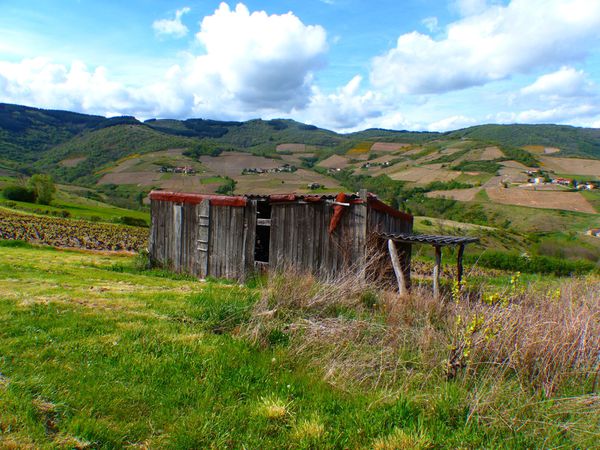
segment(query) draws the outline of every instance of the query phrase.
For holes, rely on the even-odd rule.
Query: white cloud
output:
[[[437,121],[429,124],[426,128],[430,131],[439,131],[441,132],[459,129],[468,127],[477,123],[475,119],[461,115],[455,115]]]
[[[182,16],[187,13],[191,10],[189,7],[185,7],[176,11],[174,19],[162,19],[154,21],[152,25],[154,30],[157,35],[169,36],[178,37],[182,37],[186,35],[189,31],[187,27],[182,22]]]
[[[490,121],[501,123],[548,123],[569,124],[583,126],[592,126],[593,121],[598,119],[600,115],[600,107],[597,103],[585,102],[580,104],[572,104],[558,105],[546,108],[531,108],[515,112],[502,112],[490,117]]]
[[[575,69],[567,66],[563,66],[557,71],[543,75],[537,78],[536,81],[520,90],[521,95],[534,95],[553,98],[587,96],[592,95],[594,84],[588,78],[584,71]]]
[[[90,69],[76,60],[69,67],[43,58],[29,59],[16,63],[0,63],[0,101],[19,103],[51,108],[62,108],[91,113],[123,112],[145,118],[157,116],[170,117],[209,116],[217,118],[248,118],[278,113],[283,114],[295,109],[302,109],[310,102],[314,72],[324,65],[327,43],[325,30],[319,26],[304,25],[294,14],[269,15],[264,12],[251,12],[241,3],[233,11],[223,2],[213,15],[204,18],[196,37],[206,51],[200,55],[187,54],[181,57],[181,62],[168,69],[163,77],[151,85],[132,87],[111,80],[104,66]]]
[[[600,37],[600,2],[585,0],[513,0],[508,6],[490,6],[477,15],[471,15],[449,25],[446,37],[436,41],[429,36],[414,31],[400,36],[395,47],[384,54],[374,58],[370,78],[374,86],[398,94],[415,94],[448,92],[507,78],[516,73],[527,73],[540,68],[582,60]]]
[[[384,99],[379,95],[371,91],[360,93],[360,88],[362,81],[362,77],[357,75],[350,80],[347,84],[337,89],[334,93],[326,94],[316,87],[313,88],[310,104],[302,111],[296,111],[299,117],[306,122],[318,124],[342,131],[352,131],[358,128],[365,127],[365,122],[373,118],[379,117],[386,108]]]
[[[239,3],[233,11],[224,2],[213,15],[205,17],[196,36],[206,49],[206,54],[198,57],[188,67],[187,82],[191,85],[208,82],[225,94],[234,97],[245,107],[254,109],[273,108],[284,111],[302,107],[308,103],[314,71],[324,66],[327,47],[326,31],[320,26],[304,25],[294,14],[270,15],[263,11],[250,13],[245,5]]]
[[[438,18],[436,17],[426,17],[426,18],[421,21],[421,22],[429,31],[433,33],[439,30]]]
[[[104,67],[99,67],[92,71],[87,68],[85,64],[79,61],[73,62],[69,67],[59,64],[55,64],[44,58],[25,59],[19,63],[12,63],[0,62],[0,76],[5,80],[0,87],[0,100],[8,102],[21,103],[49,108],[56,108],[106,114],[111,111],[119,110],[124,113],[129,112],[136,99],[134,91],[126,89],[118,83],[109,81],[107,71]]]

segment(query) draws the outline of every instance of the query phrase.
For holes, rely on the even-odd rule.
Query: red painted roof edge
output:
[[[413,215],[397,210],[378,199],[375,195],[369,194],[368,199],[368,205],[372,208],[376,210],[407,221],[413,222]]]
[[[162,191],[151,191],[148,197],[152,200],[177,202],[178,203],[199,204],[205,199],[209,200],[211,205],[220,206],[235,206],[242,207],[247,204],[247,199],[242,196],[232,196],[208,194],[202,194],[186,193]]]
[[[209,194],[203,194],[187,193],[164,191],[151,191],[148,197],[152,200],[169,201],[181,203],[198,204],[207,198],[211,205],[220,206],[235,206],[242,207],[247,204],[247,196],[233,196]],[[413,221],[412,215],[395,209],[378,199],[374,194],[369,193],[367,199],[368,206],[376,210],[407,221]],[[270,201],[281,202],[291,202],[300,199],[311,202],[323,201],[323,196],[316,194],[291,194],[274,194],[267,196]],[[359,204],[364,201],[359,198],[346,199],[346,202],[353,204]]]

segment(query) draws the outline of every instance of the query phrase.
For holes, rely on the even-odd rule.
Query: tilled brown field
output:
[[[372,151],[389,152],[393,152],[398,151],[405,147],[410,147],[412,144],[404,143],[393,143],[381,142],[377,142],[372,145],[370,150]]]
[[[546,169],[552,170],[558,173],[580,175],[588,175],[592,177],[600,177],[600,160],[573,158],[541,157],[540,160]]]
[[[588,213],[597,213],[593,207],[580,193],[576,192],[535,191],[517,188],[488,188],[486,191],[491,201],[504,204],[550,209],[556,209]]]

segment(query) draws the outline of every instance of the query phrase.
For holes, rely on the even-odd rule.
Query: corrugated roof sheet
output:
[[[420,243],[441,246],[461,245],[478,242],[480,238],[472,237],[451,236],[441,235],[411,234],[412,233],[380,233],[382,232],[376,234],[383,238],[405,243]]]

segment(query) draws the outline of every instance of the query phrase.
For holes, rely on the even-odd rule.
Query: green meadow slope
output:
[[[61,448],[374,448],[378,449],[592,447],[598,442],[600,404],[593,380],[600,334],[597,278],[565,279],[547,277],[530,285],[517,278],[497,286],[485,284],[467,288],[484,294],[485,302],[476,303],[461,297],[443,304],[432,300],[426,286],[401,303],[394,295],[349,281],[331,287],[295,276],[275,277],[265,284],[233,285],[216,282],[202,282],[143,268],[144,261],[132,257],[39,248],[1,242],[0,265],[0,448]]]

